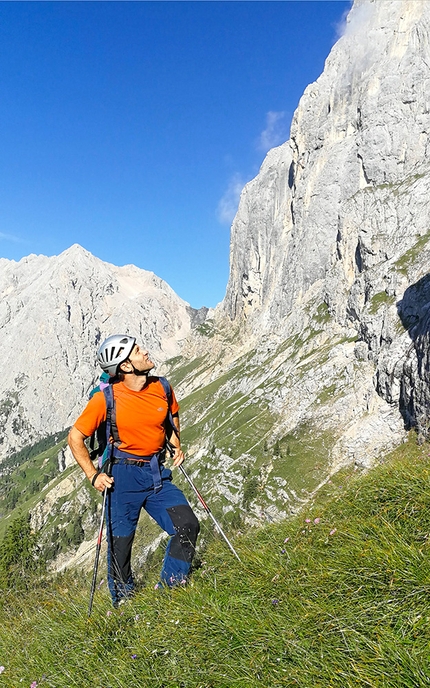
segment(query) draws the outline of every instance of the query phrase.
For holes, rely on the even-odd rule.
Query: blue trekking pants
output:
[[[140,513],[142,508],[171,536],[167,546],[160,576],[162,583],[170,587],[186,581],[195,551],[195,546],[199,530],[199,523],[181,490],[172,484],[172,472],[161,465],[162,488],[157,492],[154,491],[154,483],[149,464],[137,465],[126,464],[120,459],[111,467],[115,485],[108,491],[106,516],[107,532],[107,543],[108,583],[114,606],[122,599],[133,595],[134,583],[131,568],[131,550]]]

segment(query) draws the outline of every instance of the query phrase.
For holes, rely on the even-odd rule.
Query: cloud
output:
[[[231,225],[237,211],[241,193],[246,183],[248,182],[252,175],[244,178],[242,174],[236,172],[230,179],[226,190],[218,204],[217,211],[217,216],[220,223],[223,224]],[[256,144],[258,149],[265,153],[272,148],[286,141],[288,137],[287,131],[286,112],[282,111],[281,112],[269,111],[266,115],[266,127],[260,135]],[[231,163],[230,158],[226,162]]]
[[[286,116],[286,112],[282,111],[278,112],[274,111],[269,111],[266,115],[266,127],[260,135],[258,142],[258,148],[265,153],[272,148],[286,141],[288,137],[285,120]]]
[[[16,243],[24,243],[24,242],[21,238],[14,235],[9,234],[1,232],[0,233],[0,240],[9,241]]]
[[[351,10],[351,7],[347,8],[349,9],[344,10],[344,11],[340,20],[334,24],[335,31],[336,35],[336,40],[337,40],[343,36],[347,30],[347,18]]]
[[[336,26],[337,39],[343,36],[350,36],[360,31],[369,21],[375,10],[374,3],[364,3],[355,7],[352,7],[352,0],[351,1],[351,5],[349,9],[345,10],[340,21]]]
[[[237,211],[241,192],[245,184],[245,182],[239,173],[235,173],[231,179],[226,190],[218,204],[217,212],[218,218],[221,224],[226,224],[231,225],[232,222]]]

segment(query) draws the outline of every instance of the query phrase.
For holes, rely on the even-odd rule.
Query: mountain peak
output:
[[[71,246],[59,254],[59,257],[66,257],[70,259],[84,258],[88,259],[89,258],[94,258],[93,254],[84,248],[80,244],[76,243]]]

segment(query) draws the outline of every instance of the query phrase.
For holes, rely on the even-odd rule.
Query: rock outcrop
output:
[[[400,256],[427,232],[426,182],[420,181],[428,172],[430,109],[428,94],[430,83],[429,58],[429,3],[392,0],[358,0],[350,13],[345,34],[333,48],[320,78],[306,89],[293,119],[290,141],[268,153],[257,178],[244,188],[238,213],[232,227],[231,272],[223,309],[233,319],[246,315],[268,330],[291,314],[316,282],[340,322],[351,316],[354,306],[364,304],[347,302],[351,292],[355,295],[357,279],[369,269]]]

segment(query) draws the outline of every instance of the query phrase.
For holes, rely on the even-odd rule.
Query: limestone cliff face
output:
[[[285,317],[316,282],[326,283],[330,299],[340,318],[346,315],[348,294],[358,274],[368,267],[395,253],[404,252],[405,241],[411,245],[428,229],[421,202],[423,185],[413,186],[419,175],[426,174],[429,143],[430,107],[429,33],[430,3],[393,0],[364,1],[355,3],[349,17],[345,34],[333,48],[320,78],[306,89],[294,117],[289,141],[268,154],[258,177],[245,187],[237,216],[232,226],[231,271],[224,307],[231,318],[252,314],[254,319],[266,309],[271,312],[270,327],[279,318]],[[406,182],[408,192],[406,202],[402,194],[386,194]],[[391,198],[391,208],[385,208],[387,196]],[[336,298],[334,285],[343,289]],[[379,248],[371,245],[379,236]],[[415,210],[415,194],[420,202]]]
[[[427,281],[430,255],[430,164],[430,3],[405,0],[356,0],[350,13],[344,34],[333,48],[320,78],[306,89],[293,119],[290,141],[269,153],[258,176],[245,187],[232,229],[230,278],[221,311],[236,324],[245,320],[248,337],[253,337],[257,347],[260,335],[288,337],[310,329],[321,307],[327,307],[329,317],[323,328],[327,338],[343,331],[345,338],[355,338],[354,360],[363,362],[351,379],[357,390],[366,377],[386,405],[387,414],[400,413],[407,425],[417,424],[423,432],[428,401],[428,308],[430,297]],[[381,424],[375,424],[375,433],[381,432]]]
[[[0,326],[2,334],[2,382],[0,388],[0,459],[7,451],[30,443],[36,438],[59,430],[71,423],[82,408],[94,381],[100,372],[95,365],[96,348],[106,336],[118,331],[133,334],[148,347],[155,361],[160,362],[178,353],[183,339],[189,334],[196,312],[177,296],[169,286],[154,274],[132,266],[118,267],[104,263],[76,244],[60,255],[51,258],[32,255],[18,262],[0,259]]]

